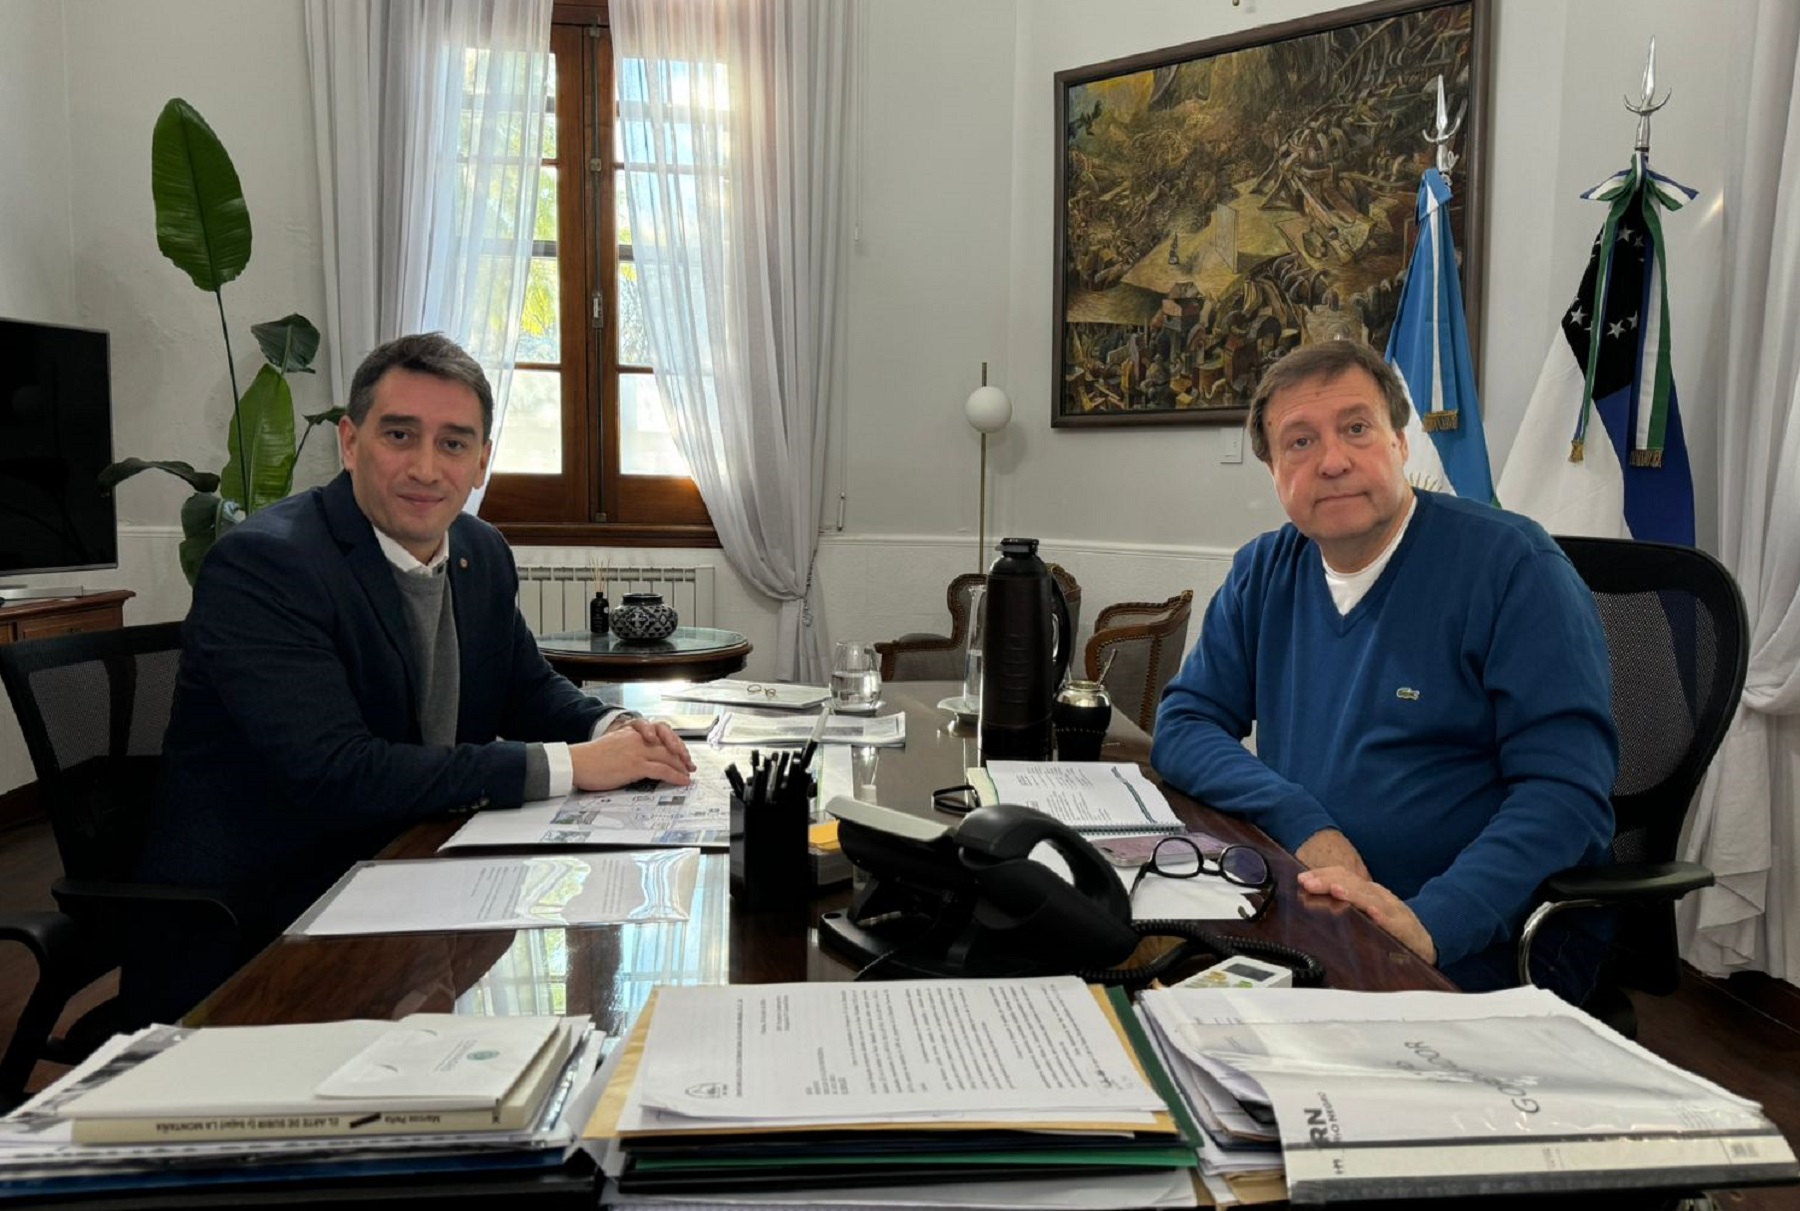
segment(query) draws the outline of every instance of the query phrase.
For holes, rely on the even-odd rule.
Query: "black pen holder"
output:
[[[758,911],[793,908],[807,904],[813,892],[808,839],[811,809],[811,778],[795,777],[783,791],[769,790],[763,797],[746,800],[735,792],[731,799],[730,888],[734,900],[745,910]]]

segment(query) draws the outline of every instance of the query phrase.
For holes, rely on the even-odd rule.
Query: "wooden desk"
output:
[[[36,599],[0,604],[0,644],[71,634],[117,629],[123,627],[123,603],[135,595],[131,590],[110,590],[74,597]]]
[[[707,681],[727,676],[742,669],[753,647],[745,636],[734,631],[703,627],[679,627],[668,639],[659,641],[623,641],[612,633],[596,635],[588,631],[572,631],[538,636],[539,649],[554,669],[573,681],[633,682],[678,680]]]
[[[817,945],[817,914],[847,905],[847,890],[819,897],[808,908],[755,914],[739,911],[727,892],[727,855],[704,854],[692,921],[490,933],[444,933],[345,938],[279,938],[188,1017],[188,1023],[213,1025],[367,1017],[394,1018],[413,1012],[577,1012],[591,1014],[602,1029],[621,1031],[655,985],[849,979],[853,971]],[[1300,866],[1254,828],[1171,793],[1178,811],[1190,824],[1224,838],[1254,844],[1269,856],[1278,878],[1277,902],[1260,922],[1228,929],[1305,950],[1319,958],[1335,987],[1371,989],[1450,989],[1450,982],[1353,910],[1329,901],[1303,902],[1293,880]],[[975,734],[932,705],[957,688],[947,683],[889,683],[884,699],[907,713],[908,747],[880,752],[877,769],[878,798],[887,806],[928,814],[931,790],[958,782],[976,758]],[[415,827],[383,854],[391,858],[428,856],[459,824],[447,819]],[[1140,760],[1147,756],[1148,737],[1116,712],[1103,759]]]

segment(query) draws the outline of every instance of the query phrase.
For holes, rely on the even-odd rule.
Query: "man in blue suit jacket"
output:
[[[461,511],[472,490],[484,481],[491,452],[492,395],[482,369],[447,337],[407,336],[376,349],[358,369],[339,434],[346,471],[329,485],[288,497],[226,533],[204,559],[185,626],[179,681],[163,754],[164,793],[139,872],[148,880],[221,888],[241,920],[238,938],[170,937],[168,929],[142,928],[126,968],[125,994],[141,1017],[179,1014],[280,930],[358,860],[369,858],[411,824],[445,813],[507,807],[576,789],[608,789],[647,777],[685,785],[692,765],[684,745],[665,727],[605,709],[547,666],[516,607],[517,573],[509,545],[491,526]]]

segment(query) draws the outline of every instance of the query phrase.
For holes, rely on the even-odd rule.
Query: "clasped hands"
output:
[[[1296,858],[1308,868],[1297,877],[1302,890],[1310,894],[1326,896],[1348,903],[1428,963],[1437,961],[1434,940],[1407,904],[1389,890],[1373,880],[1358,851],[1341,832],[1328,828],[1313,835],[1295,851]]]
[[[569,746],[576,789],[594,791],[615,789],[646,778],[681,786],[688,785],[695,765],[685,744],[668,725],[634,717],[616,720],[601,736]]]

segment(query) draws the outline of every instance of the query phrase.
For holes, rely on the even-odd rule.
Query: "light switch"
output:
[[[1220,462],[1226,464],[1241,464],[1243,460],[1243,446],[1244,434],[1242,429],[1236,425],[1219,428],[1220,444]]]

